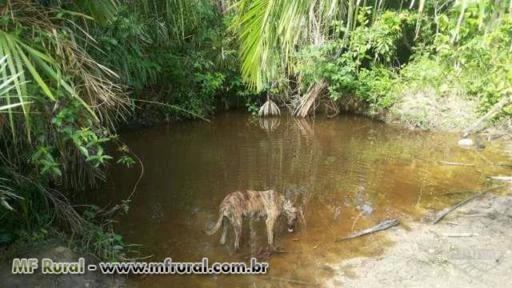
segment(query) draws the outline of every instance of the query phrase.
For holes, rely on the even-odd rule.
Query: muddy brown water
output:
[[[236,275],[222,276],[200,275],[160,275],[134,276],[129,278],[129,287],[287,287],[320,285],[332,272],[328,265],[351,257],[377,255],[392,244],[382,233],[334,244],[334,239],[349,235],[353,231],[367,228],[389,218],[398,218],[406,225],[411,221],[419,221],[427,211],[440,209],[468,196],[468,191],[475,191],[491,185],[485,176],[507,173],[506,168],[489,165],[510,160],[498,143],[491,143],[482,151],[458,147],[455,134],[410,131],[359,117],[347,116],[332,119],[298,120],[288,117],[263,121],[238,113],[217,115],[210,123],[198,121],[162,126],[121,135],[122,139],[144,162],[144,175],[133,198],[129,214],[123,217],[116,228],[129,243],[141,244],[141,256],[152,255],[147,261],[160,261],[169,256],[174,261],[199,261],[206,256],[211,261],[246,261],[266,244],[264,221],[253,223],[253,233],[249,232],[249,223],[245,221],[240,252],[233,252],[233,231],[229,230],[227,245],[219,245],[220,233],[209,237],[202,231],[217,219],[218,205],[229,192],[248,189],[260,190],[269,189],[299,191],[305,200],[304,209],[307,226],[301,225],[296,233],[287,233],[285,221],[279,222],[276,229],[276,243],[285,253],[274,254],[269,260],[270,268],[268,275],[248,276]],[[126,168],[115,165],[111,168],[105,202],[116,203],[126,197],[131,191],[140,171],[139,167]],[[457,166],[441,165],[438,161],[461,162],[474,166]]]

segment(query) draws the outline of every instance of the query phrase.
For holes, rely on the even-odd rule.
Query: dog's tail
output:
[[[216,224],[215,225],[215,226],[210,229],[205,230],[206,234],[211,235],[215,234],[219,229],[221,226],[223,221],[224,213],[221,212],[218,219]]]

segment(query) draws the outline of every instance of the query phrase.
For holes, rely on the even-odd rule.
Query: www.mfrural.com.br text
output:
[[[270,265],[266,262],[260,262],[255,258],[251,258],[249,263],[241,262],[219,262],[209,263],[209,259],[205,257],[200,262],[174,262],[169,257],[160,262],[101,262],[97,264],[86,264],[85,258],[80,258],[75,262],[66,262],[54,261],[49,258],[44,258],[40,259],[34,258],[14,258],[12,262],[12,274],[32,274],[36,273],[47,274],[84,274],[89,271],[98,271],[104,274],[117,274],[121,275],[136,274],[165,274],[176,275],[199,274],[249,274],[253,275],[258,274],[267,274]]]

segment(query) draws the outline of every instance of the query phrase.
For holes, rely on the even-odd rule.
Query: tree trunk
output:
[[[323,91],[327,86],[327,82],[324,80],[322,80],[316,84],[309,90],[307,94],[302,97],[298,106],[295,110],[293,115],[300,118],[304,118],[309,114],[311,107],[314,103],[316,99]]]
[[[464,130],[462,138],[466,138],[471,134],[478,132],[482,130],[486,127],[487,122],[496,116],[502,109],[504,107],[510,103],[512,102],[512,97],[511,95],[507,95],[504,97],[497,103],[483,116],[479,119],[472,125]]]

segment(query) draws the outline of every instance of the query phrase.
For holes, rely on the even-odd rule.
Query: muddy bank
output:
[[[508,194],[503,196],[489,195],[480,200],[476,200],[458,209],[436,225],[429,224],[428,219],[423,223],[409,224],[410,229],[398,228],[383,232],[395,242],[383,255],[373,258],[361,257],[348,260],[331,266],[334,272],[334,276],[325,282],[325,287],[461,287],[509,287],[512,282],[512,242],[509,237],[512,233],[512,189],[508,189]]]

